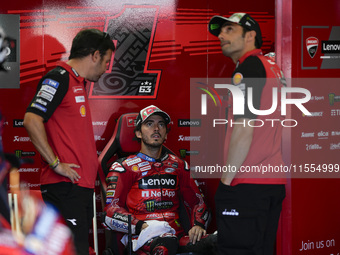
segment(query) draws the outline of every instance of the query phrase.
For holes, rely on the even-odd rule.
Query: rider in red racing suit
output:
[[[127,215],[132,213],[132,234],[139,234],[141,225],[147,220],[156,220],[167,221],[176,231],[176,236],[182,236],[184,233],[178,214],[181,194],[188,210],[191,216],[191,225],[198,225],[205,229],[207,221],[209,217],[209,212],[195,181],[191,179],[188,164],[180,159],[176,156],[165,152],[159,161],[140,153],[114,163],[110,169],[107,179],[108,185],[106,205],[105,211],[107,212],[106,224],[116,231],[127,233]]]

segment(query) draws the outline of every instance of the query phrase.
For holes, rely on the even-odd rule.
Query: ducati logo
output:
[[[314,57],[317,51],[319,43],[319,40],[315,37],[310,37],[306,39],[306,45],[308,53],[312,59]]]

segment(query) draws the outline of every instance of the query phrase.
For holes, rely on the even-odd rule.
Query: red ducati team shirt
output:
[[[270,58],[263,56],[261,49],[256,49],[247,53],[238,61],[237,66],[233,74],[233,84],[242,90],[245,98],[244,115],[233,115],[233,99],[230,91],[228,98],[228,123],[234,122],[241,123],[237,119],[244,118],[255,120],[249,123],[254,126],[253,139],[248,153],[246,158],[231,184],[233,186],[241,183],[254,184],[286,184],[286,175],[283,169],[284,164],[281,153],[282,126],[281,122],[285,118],[281,115],[281,111],[280,107],[281,103],[281,88],[286,85],[282,72],[279,68]],[[249,86],[253,90],[252,100],[254,108],[260,110],[266,110],[271,109],[273,102],[273,87],[277,88],[277,108],[271,115],[256,115],[249,110],[247,100]],[[229,145],[233,128],[232,126],[228,126],[225,140],[224,155],[224,162],[226,162],[228,153]],[[246,121],[245,125],[249,125]]]
[[[58,66],[41,79],[37,88],[36,94],[26,111],[40,115],[44,120],[48,141],[54,152],[63,163],[73,163],[79,165],[81,168],[73,168],[78,172],[81,177],[77,184],[82,187],[89,188],[94,188],[98,167],[98,162],[91,117],[88,101],[86,96],[84,84],[85,80],[71,67],[65,63],[58,63]],[[61,182],[71,182],[70,179],[55,173],[43,159],[43,164],[40,182],[43,184],[49,184]]]

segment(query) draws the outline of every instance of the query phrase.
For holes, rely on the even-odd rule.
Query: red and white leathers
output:
[[[132,220],[132,234],[139,234],[143,223],[148,220],[154,220],[167,221],[176,232],[176,236],[180,236],[185,235],[179,217],[179,209],[181,198],[183,199],[186,209],[191,216],[191,226],[198,225],[206,229],[209,217],[209,212],[196,182],[191,178],[188,164],[176,156],[168,153],[164,152],[160,159],[155,159],[141,153],[119,160],[112,165],[106,180],[108,185],[105,211],[106,215],[104,225],[109,228],[116,231],[126,233],[128,232],[128,215],[131,214]]]

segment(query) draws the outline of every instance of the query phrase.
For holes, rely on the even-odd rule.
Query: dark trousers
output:
[[[241,184],[234,186],[227,186],[221,183],[220,184],[215,195],[216,212],[217,216],[218,240],[218,254],[229,255],[273,255],[279,219],[282,207],[282,202],[285,197],[285,185],[279,185],[245,184]]]
[[[64,182],[53,184],[41,185],[42,196],[45,202],[52,204],[59,210],[73,234],[75,247],[78,255],[89,255],[89,244],[88,240],[89,234],[89,228],[91,227],[93,215],[93,189],[85,188],[72,183]]]

